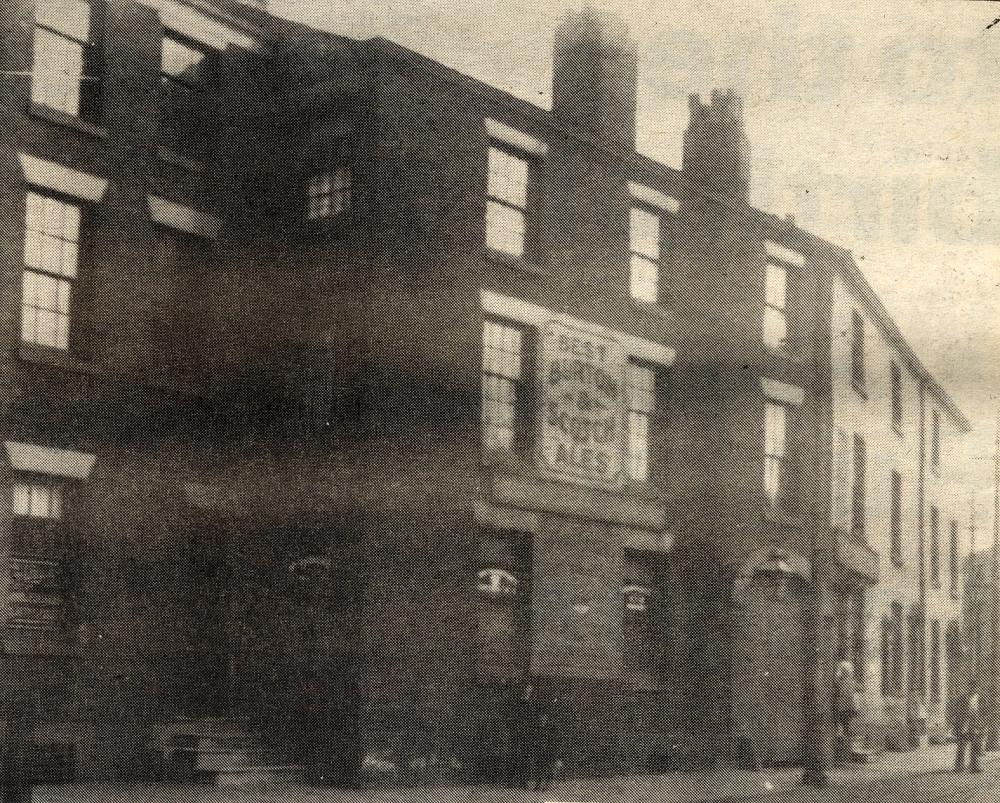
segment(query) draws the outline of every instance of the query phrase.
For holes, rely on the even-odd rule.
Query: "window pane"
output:
[[[191,84],[202,84],[206,82],[207,52],[193,47],[166,34],[162,41],[162,62],[161,69],[164,74],[184,81]]]
[[[767,402],[765,410],[765,453],[771,456],[784,457],[786,448],[786,410],[784,406]]]
[[[644,209],[632,207],[630,221],[630,235],[631,251],[654,260],[660,260],[660,217]]]
[[[491,147],[488,152],[488,196],[524,210],[527,204],[528,163],[500,149]]]
[[[488,320],[484,322],[483,337],[483,371],[516,381],[521,377],[521,361],[523,345],[523,334],[519,329]]]
[[[30,486],[23,484],[15,484],[13,490],[13,514],[22,516],[29,515],[30,509]]]
[[[76,116],[80,111],[81,83],[83,72],[83,47],[80,43],[43,29],[35,29],[34,50],[34,62],[32,84],[32,101]]]
[[[486,218],[487,234],[487,246],[492,249],[516,256],[524,255],[525,220],[523,211],[493,201],[488,201]]]
[[[659,268],[658,263],[641,256],[633,254],[630,263],[630,291],[633,298],[652,303],[656,303],[658,298]]]
[[[26,217],[25,264],[29,267],[72,278],[77,274],[81,211],[78,206],[29,192],[26,197]]]
[[[520,329],[494,321],[486,320],[483,329],[483,362],[482,415],[484,448],[491,451],[505,451],[513,447],[517,425],[518,386],[522,373],[523,334]]]
[[[197,160],[204,159],[211,155],[218,133],[218,125],[211,102],[204,92],[173,79],[165,78],[161,81],[159,120],[160,141],[164,146]]]
[[[332,172],[325,172],[311,176],[308,183],[308,197],[307,212],[309,220],[314,220],[332,217],[346,211],[350,204],[350,194],[351,176],[350,169],[346,167],[338,167]]]
[[[785,315],[781,310],[768,306],[764,312],[764,338],[765,344],[772,348],[779,348],[787,344],[787,320]]]
[[[784,268],[774,265],[768,264],[766,274],[766,301],[767,305],[781,309],[786,309],[787,274]]]
[[[68,340],[70,285],[67,281],[25,269],[23,273],[22,328],[22,340],[61,349],[68,349]]]
[[[334,169],[332,180],[332,188],[335,190],[343,190],[349,188],[351,184],[351,169],[345,166],[339,166]]]
[[[36,5],[36,24],[51,28],[82,42],[87,40],[89,36],[90,18],[90,6],[86,0],[37,0]]]
[[[332,181],[331,174],[327,173],[322,173],[311,176],[309,180],[309,186],[308,191],[310,196],[317,196],[329,194],[332,188]]]
[[[62,494],[59,488],[44,485],[37,483],[15,483],[13,490],[14,515],[28,516],[36,518],[55,519],[60,519],[62,515]]]
[[[649,430],[649,416],[640,412],[630,411],[629,416],[629,475],[631,479],[642,482],[648,478],[648,452]]]
[[[655,376],[653,370],[642,365],[630,363],[628,388],[629,398],[629,409],[651,415],[655,409]]]
[[[765,459],[764,486],[767,497],[772,506],[776,506],[779,494],[781,481],[781,458],[768,454]]]

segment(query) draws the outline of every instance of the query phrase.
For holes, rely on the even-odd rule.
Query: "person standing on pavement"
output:
[[[954,730],[957,745],[956,749],[955,772],[964,771],[966,750],[969,752],[968,772],[980,773],[980,757],[982,746],[982,723],[978,687],[974,682],[966,692],[959,696],[955,703]]]
[[[855,676],[855,669],[845,650],[841,650],[838,664],[835,671],[835,698],[834,703],[835,717],[841,754],[846,757],[850,755],[853,749],[854,740],[853,731],[853,720],[858,714],[858,694]]]
[[[533,778],[537,735],[536,731],[537,709],[536,691],[533,683],[529,682],[524,685],[516,703],[513,732],[514,743],[511,755],[515,766],[510,774],[513,785],[527,789]]]
[[[553,782],[561,762],[559,758],[559,734],[556,716],[555,716],[558,699],[554,694],[545,698],[546,704],[539,707],[536,722],[534,762],[533,774],[535,791],[545,792]]]

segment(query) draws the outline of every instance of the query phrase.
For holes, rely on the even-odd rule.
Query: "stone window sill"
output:
[[[630,294],[629,297],[635,309],[639,310],[640,312],[666,320],[674,320],[676,316],[661,301],[653,302],[638,299]]]
[[[778,359],[782,360],[795,366],[803,366],[803,358],[795,354],[786,346],[775,347],[765,343],[768,353]]]
[[[804,525],[803,518],[797,514],[790,513],[782,510],[768,507],[765,511],[764,518],[769,522],[785,526],[800,528]]]
[[[551,277],[551,272],[541,265],[529,260],[524,257],[519,257],[487,247],[486,252],[487,257],[491,260],[526,273],[540,277]]]
[[[92,363],[74,356],[64,351],[34,344],[22,343],[18,350],[18,355],[22,361],[59,368],[71,372],[95,375],[102,373],[102,369]]]
[[[84,119],[44,105],[32,102],[29,107],[29,115],[55,125],[71,129],[96,139],[107,140],[108,136],[106,129]]]
[[[187,170],[193,173],[202,173],[205,169],[205,163],[200,161],[194,160],[168,148],[160,146],[158,150],[158,158],[164,163]]]

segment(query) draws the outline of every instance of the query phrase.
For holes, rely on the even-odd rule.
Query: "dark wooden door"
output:
[[[758,762],[768,765],[798,762],[802,754],[804,683],[803,626],[804,606],[804,591],[795,584],[756,582],[742,593],[734,656],[734,718],[738,737],[746,740]]]

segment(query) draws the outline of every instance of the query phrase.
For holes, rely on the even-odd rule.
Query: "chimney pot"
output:
[[[555,32],[553,64],[553,115],[565,125],[594,140],[635,150],[637,78],[637,48],[622,20],[587,6],[583,10],[572,13],[561,22]]]
[[[742,98],[732,90],[713,89],[707,106],[696,93],[689,96],[690,120],[684,136],[683,169],[690,179],[716,192],[745,201],[749,201],[750,173],[750,147],[745,133]]]

